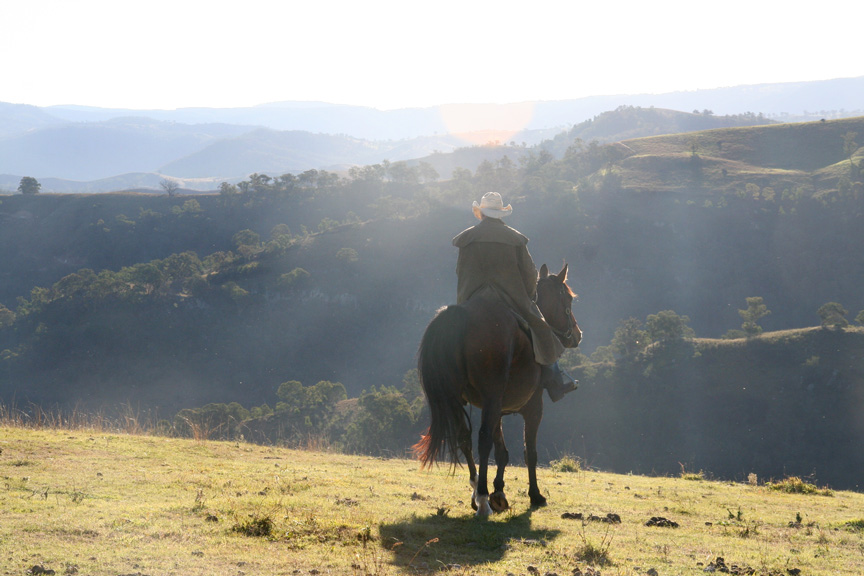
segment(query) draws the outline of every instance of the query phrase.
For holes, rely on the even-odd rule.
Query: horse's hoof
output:
[[[489,517],[492,513],[492,509],[489,504],[489,496],[480,496],[477,504],[476,513],[477,518],[485,519]]]
[[[509,503],[503,491],[499,491],[490,495],[489,503],[494,513],[499,513],[504,512],[510,508]]]
[[[535,495],[530,495],[530,502],[532,507],[542,507],[547,505],[547,499],[543,496],[539,494]]]
[[[476,501],[474,497],[472,497],[471,500],[471,506],[474,511],[478,511],[478,507]]]

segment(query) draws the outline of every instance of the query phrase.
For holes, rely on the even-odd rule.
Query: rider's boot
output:
[[[561,400],[566,394],[576,389],[577,385],[576,381],[568,375],[565,371],[561,370],[557,362],[551,365],[541,365],[541,384],[546,390],[551,400],[554,402]]]

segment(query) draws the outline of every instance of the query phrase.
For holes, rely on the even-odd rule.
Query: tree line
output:
[[[273,408],[265,404],[247,409],[238,403],[212,403],[201,407],[184,409],[177,413],[172,421],[162,421],[159,426],[161,432],[202,439],[245,440],[268,444],[277,443],[295,447],[310,447],[376,455],[402,455],[421,434],[425,415],[416,370],[406,373],[401,387],[383,385],[365,390],[357,398],[348,398],[344,384],[322,380],[314,385],[306,386],[295,380],[282,383],[276,392],[277,402]]]

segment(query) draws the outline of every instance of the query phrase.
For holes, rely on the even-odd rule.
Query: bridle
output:
[[[555,335],[564,343],[569,342],[573,342],[574,331],[573,331],[575,323],[573,319],[572,315],[568,314],[567,316],[568,329],[565,331],[561,331],[549,325]]]
[[[574,344],[574,329],[578,329],[575,319],[572,313],[564,303],[564,299],[567,290],[566,286],[562,284],[558,289],[558,298],[554,298],[562,310],[561,311],[565,316],[567,320],[567,329],[561,330],[549,323],[547,317],[547,323],[553,332],[563,344]]]

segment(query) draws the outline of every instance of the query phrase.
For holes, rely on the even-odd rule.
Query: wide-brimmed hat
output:
[[[502,198],[500,194],[496,192],[487,192],[481,199],[480,203],[474,201],[472,206],[475,217],[481,220],[481,215],[499,219],[507,216],[512,213],[512,205],[504,206]]]

